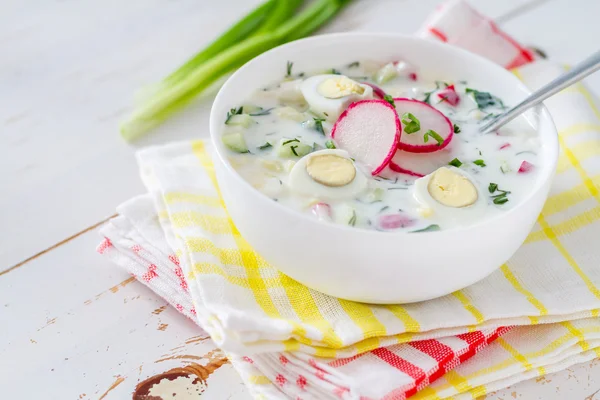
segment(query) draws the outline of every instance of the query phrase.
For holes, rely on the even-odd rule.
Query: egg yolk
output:
[[[320,83],[317,89],[318,93],[327,98],[334,99],[345,97],[354,94],[362,95],[366,89],[356,82],[344,76],[340,76],[327,79]]]

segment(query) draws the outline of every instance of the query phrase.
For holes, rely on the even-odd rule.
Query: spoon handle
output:
[[[533,93],[520,103],[492,120],[480,128],[481,133],[491,133],[512,120],[530,108],[544,101],[549,97],[581,80],[599,69],[600,69],[600,51],[598,51],[566,72]]]

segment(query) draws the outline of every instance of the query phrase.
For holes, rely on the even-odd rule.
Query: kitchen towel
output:
[[[471,392],[479,394],[538,373],[548,372],[596,355],[597,345],[600,274],[597,267],[598,253],[585,242],[598,233],[600,214],[598,184],[600,116],[589,92],[580,86],[567,90],[547,102],[561,134],[561,154],[555,182],[547,204],[526,243],[509,262],[484,281],[440,299],[409,305],[373,306],[339,300],[317,293],[282,275],[251,250],[236,231],[220,201],[207,145],[200,141],[144,150],[139,155],[141,174],[151,196],[127,204],[142,220],[157,220],[158,230],[149,231],[122,208],[119,217],[102,230],[107,239],[99,249],[130,271],[206,329],[218,345],[231,352],[233,361],[253,392],[273,399],[283,394],[318,398],[339,397],[402,398],[420,391],[415,397],[436,398]],[[555,65],[538,61],[515,70],[527,84],[534,86],[558,72]],[[449,13],[465,12],[462,1],[437,11],[447,16],[429,20],[451,43],[452,34],[441,29]],[[508,325],[520,325],[486,348],[481,355],[449,372],[454,367],[496,336]],[[144,211],[136,206],[141,200],[151,206]],[[431,386],[426,385],[446,371],[445,375]],[[244,359],[232,354],[246,354]]]

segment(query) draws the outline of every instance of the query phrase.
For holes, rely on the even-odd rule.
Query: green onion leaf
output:
[[[497,190],[498,186],[496,183],[490,183],[488,188],[489,192],[489,193],[493,193]]]
[[[486,165],[484,161],[485,160],[479,159],[476,160],[472,163],[481,167],[486,167]]]
[[[493,202],[494,204],[501,205],[509,201],[509,199],[505,197],[497,197],[499,198],[494,198]]]
[[[325,145],[327,149],[336,149],[336,147],[333,141],[331,140],[327,140],[329,141],[326,141]]]
[[[455,134],[457,134],[461,132],[461,131],[460,127],[456,124],[453,124],[453,129]]]
[[[449,165],[451,165],[458,168],[463,164],[459,159],[455,158],[453,160],[449,162]]]
[[[430,91],[425,93],[425,97],[423,101],[424,102],[428,104],[430,104],[430,98],[434,91]]]
[[[359,67],[360,66],[360,62],[358,61],[356,61],[351,63],[348,65],[348,69],[349,68]]]
[[[429,137],[431,137],[435,140],[436,140],[438,146],[442,146],[440,145],[443,144],[444,140],[438,133],[432,130],[429,130],[425,133],[424,138],[424,142],[427,143],[429,139]]]
[[[262,150],[272,147],[271,143],[267,142],[266,143],[258,147],[258,149]]]
[[[405,133],[410,134],[416,132],[420,130],[420,121],[411,113],[406,113],[402,115],[402,122],[404,125],[404,131]]]
[[[286,71],[287,71],[286,77],[291,77],[292,74],[293,62],[287,61]]]
[[[274,108],[271,108],[267,109],[263,109],[258,111],[254,113],[251,113],[248,115],[253,116],[260,116],[269,115]]]

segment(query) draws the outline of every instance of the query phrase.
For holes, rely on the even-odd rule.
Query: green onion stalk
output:
[[[304,0],[268,0],[244,17],[221,36],[161,81],[132,115],[121,126],[121,134],[125,140],[132,141],[163,122],[190,103],[193,99],[225,75],[240,67],[251,59],[274,47],[309,35],[336,15],[350,0],[315,0],[297,14],[297,10]]]

